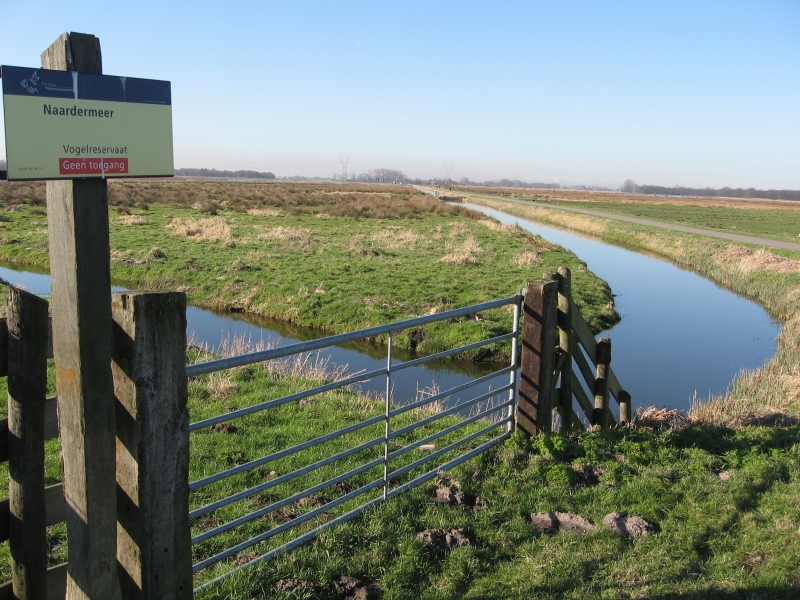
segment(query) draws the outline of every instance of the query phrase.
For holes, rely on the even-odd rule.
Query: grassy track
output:
[[[800,211],[782,211],[759,208],[750,209],[694,206],[680,206],[661,204],[643,204],[594,201],[589,202],[548,200],[549,203],[601,211],[677,224],[776,239],[796,241],[800,234]]]

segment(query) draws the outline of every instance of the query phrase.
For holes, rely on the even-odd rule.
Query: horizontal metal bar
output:
[[[391,416],[393,417],[413,409],[424,406],[442,398],[450,396],[454,394],[487,382],[493,379],[516,369],[516,367],[509,366],[479,378],[454,387],[419,401],[401,406],[391,411]]]
[[[382,465],[384,461],[383,456],[359,467],[281,500],[210,530],[192,538],[191,544],[195,545],[238,526],[268,514],[283,507],[298,501],[310,495],[364,472]]]
[[[464,352],[487,345],[500,342],[511,338],[516,334],[512,333],[505,334],[488,339],[466,345],[453,349],[422,357],[413,360],[400,363],[392,366],[392,372],[396,372],[404,369],[409,368],[431,361],[443,358]]]
[[[508,390],[512,388],[512,384],[508,384],[498,389],[488,392],[469,401],[457,405],[426,418],[396,430],[390,435],[390,439],[396,437],[424,426],[430,423],[468,407]]]
[[[189,518],[196,518],[260,492],[282,484],[332,463],[385,442],[385,438],[381,437],[341,452],[276,478],[197,509],[189,513]]]
[[[188,488],[192,491],[213,483],[250,470],[292,454],[311,448],[323,443],[383,421],[384,416],[377,416],[369,419],[301,443],[266,456],[215,474],[190,483]]]
[[[487,433],[505,423],[509,419],[505,419],[495,423],[453,443],[429,455],[411,463],[389,474],[389,479],[394,479],[403,475],[409,471],[430,461],[440,456],[456,449],[462,445]]]
[[[506,408],[512,404],[511,400],[496,406],[486,411],[484,411],[467,419],[406,446],[390,453],[389,458],[391,460],[400,456],[422,445],[426,444],[455,431],[478,420],[485,418],[489,414],[493,413],[502,408]]]
[[[227,572],[211,581],[210,581],[192,590],[195,595],[218,584],[233,574],[261,562],[270,560],[279,555],[298,547],[303,544],[314,539],[319,533],[348,521],[360,515],[367,510],[383,502],[384,498],[380,496],[346,513],[283,545]]]
[[[390,491],[388,495],[389,498],[394,497],[434,478],[442,471],[446,471],[482,453],[497,444],[509,438],[513,432],[506,432],[501,435],[488,441],[474,449],[441,465],[435,469],[408,482]]]
[[[241,551],[302,523],[314,517],[375,488],[383,485],[383,477],[363,486],[333,501],[315,509],[281,525],[230,548],[192,566],[192,572],[195,573],[229,557],[233,556]]]
[[[315,350],[329,346],[355,341],[426,324],[467,315],[511,304],[518,303],[521,299],[521,295],[515,295],[510,297],[430,315],[415,318],[328,337],[252,353],[205,362],[187,366],[186,371],[187,376],[195,376],[212,372],[251,364]]]
[[[385,376],[388,371],[384,368],[358,374],[347,378],[331,382],[293,394],[233,411],[190,424],[189,431],[193,432],[200,429],[255,413],[314,395],[380,376]]]

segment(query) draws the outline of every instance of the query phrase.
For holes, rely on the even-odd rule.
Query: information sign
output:
[[[67,179],[93,177],[133,177],[174,176],[172,137],[171,82],[135,78],[8,66],[1,66],[8,180]]]

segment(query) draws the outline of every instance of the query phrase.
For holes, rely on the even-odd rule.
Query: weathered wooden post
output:
[[[111,373],[110,259],[107,184],[105,178],[47,181],[47,204],[50,268],[52,279],[53,343],[57,380],[69,551],[67,599],[113,600],[120,597],[116,561],[115,444],[113,388]],[[65,32],[42,55],[42,68],[102,74],[100,41],[92,35]]]
[[[184,293],[131,293],[112,294],[113,334],[112,365],[116,406],[118,510],[117,555],[120,566],[120,582],[123,599],[182,600],[192,598],[192,575],[190,531],[188,519],[189,429],[187,378],[185,372],[186,332],[186,297]]]
[[[611,340],[607,338],[602,338],[597,342],[596,353],[596,376],[594,390],[594,409],[592,423],[594,425],[598,425],[603,429],[607,429],[609,425],[610,410],[609,401],[608,374],[609,367],[611,360]]]
[[[523,308],[523,338],[521,362],[521,376],[517,417],[517,426],[523,431],[531,435],[541,432],[550,432],[552,427],[552,403],[557,332],[558,282],[553,279],[529,282],[526,287]]]
[[[14,597],[19,600],[37,600],[47,598],[47,549],[44,471],[45,413],[47,377],[48,302],[41,298],[9,285],[7,291],[8,319],[8,435],[9,485],[9,539]]]
[[[560,375],[559,400],[559,410],[561,417],[562,431],[568,433],[572,431],[573,423],[573,401],[572,378],[573,360],[572,356],[573,346],[572,320],[571,309],[571,273],[569,269],[561,266],[558,270],[559,278],[558,314],[559,346],[564,356]]]
[[[631,415],[632,409],[631,400],[631,396],[626,390],[620,390],[618,399],[620,408],[620,424],[626,424],[631,422]]]

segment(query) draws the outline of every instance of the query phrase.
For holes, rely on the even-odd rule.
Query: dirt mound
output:
[[[460,546],[469,546],[474,544],[474,537],[461,529],[449,528],[451,529],[429,529],[417,534],[417,539],[426,546],[438,552],[442,552]]]
[[[342,576],[331,583],[331,588],[334,594],[339,598],[344,598],[356,600],[370,600],[379,598],[381,594],[382,590],[378,584],[359,580],[353,577],[347,576]]]
[[[208,429],[209,431],[217,433],[225,433],[232,434],[237,432],[238,428],[232,424],[226,423],[220,423],[209,426]]]
[[[315,584],[310,582],[291,578],[282,579],[277,582],[275,586],[276,591],[282,592],[303,593],[310,593],[317,594],[321,592],[321,588]]]
[[[489,505],[485,500],[480,497],[463,492],[457,484],[451,484],[449,485],[442,485],[435,490],[434,498],[434,502],[448,504],[451,506],[461,506],[467,508],[485,508]]]
[[[531,525],[540,532],[552,535],[562,531],[583,536],[596,530],[597,526],[589,520],[582,516],[571,512],[543,512],[531,514]]]
[[[642,537],[658,531],[659,527],[655,524],[642,517],[630,514],[624,511],[607,514],[603,520],[603,524],[622,537]]]

